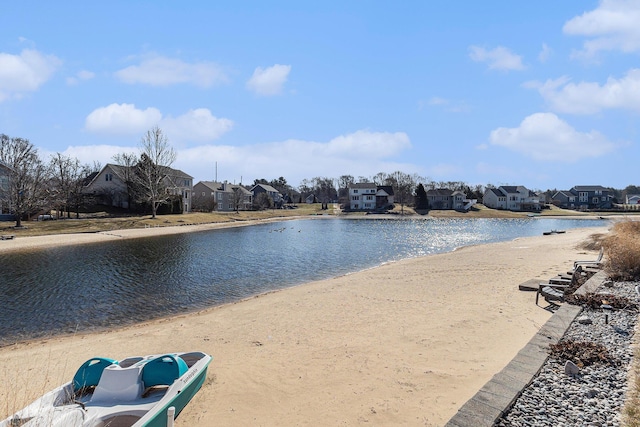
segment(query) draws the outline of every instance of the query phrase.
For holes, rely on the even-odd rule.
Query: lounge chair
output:
[[[582,260],[574,261],[574,270],[578,265],[582,265],[584,267],[594,267],[598,268],[601,266],[604,252],[603,248],[601,248],[599,252],[599,254],[596,260]]]
[[[536,295],[536,304],[537,306],[541,294],[547,302],[559,301],[564,303],[565,295],[567,289],[574,287],[582,276],[583,272],[582,266],[578,265],[572,272],[571,278],[564,278],[560,276],[555,278],[550,279],[548,283],[540,283]]]
[[[538,305],[539,297],[541,294],[547,302],[551,302],[555,301],[564,302],[566,289],[569,288],[569,285],[563,285],[547,283],[541,283],[538,290],[536,294],[536,305]]]

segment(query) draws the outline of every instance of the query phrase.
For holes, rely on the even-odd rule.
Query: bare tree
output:
[[[136,169],[136,178],[141,199],[151,205],[152,213],[152,218],[156,218],[157,210],[160,205],[168,203],[169,199],[165,179],[168,170],[175,161],[177,156],[175,150],[169,145],[169,141],[160,128],[157,126],[146,132],[141,140],[140,145],[141,151],[140,160]]]
[[[10,211],[16,215],[16,227],[21,227],[23,216],[35,213],[45,205],[47,197],[44,186],[47,176],[45,167],[38,155],[37,150],[27,139],[10,137],[1,133],[0,138],[0,160],[8,167],[8,182],[0,188],[0,200],[9,207]]]
[[[136,176],[135,167],[139,161],[137,155],[134,153],[118,153],[112,157],[113,160],[117,165],[122,166],[121,171],[126,188],[127,196],[127,209],[131,212],[132,203],[135,197],[136,181]]]
[[[76,217],[79,217],[79,208],[82,203],[82,188],[84,184],[84,180],[90,172],[90,167],[87,165],[81,165],[78,159],[65,156],[60,153],[56,153],[51,159],[49,166],[49,171],[51,179],[49,187],[51,199],[54,206],[61,209],[63,213],[66,211],[67,217],[71,218],[71,207],[75,208]]]
[[[385,181],[385,185],[390,185],[394,188],[395,199],[401,206],[401,213],[403,214],[405,205],[412,201],[414,192],[418,181],[421,181],[417,175],[411,175],[400,171],[396,171],[388,175]]]

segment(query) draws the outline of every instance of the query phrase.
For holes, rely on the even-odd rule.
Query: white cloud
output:
[[[57,68],[61,65],[62,61],[53,55],[46,55],[32,49],[24,49],[19,55],[15,55],[4,53],[0,53],[0,102],[6,99],[13,98],[20,98],[26,93],[35,91],[50,78]]]
[[[374,132],[367,130],[360,130],[349,134],[342,135],[325,142],[318,142],[292,139],[283,141],[239,146],[206,144],[195,147],[177,148],[177,161],[173,166],[193,176],[196,181],[214,179],[216,162],[218,169],[218,179],[236,182],[250,183],[259,178],[273,179],[283,175],[290,184],[296,186],[304,179],[310,179],[318,176],[337,177],[346,174],[357,176],[372,176],[379,172],[389,173],[400,170],[410,173],[420,173],[419,166],[412,164],[397,162],[392,160],[402,152],[411,148],[411,144],[406,133]],[[95,161],[100,161],[102,165],[111,161],[114,154],[124,152],[138,152],[136,144],[132,148],[112,145],[78,146],[69,147],[64,154],[76,157],[83,163],[91,164]]]
[[[85,70],[80,70],[75,76],[69,77],[66,80],[68,85],[75,85],[79,83],[80,81],[84,81],[92,79],[95,77],[95,73]]]
[[[491,144],[503,147],[540,161],[575,162],[583,158],[594,158],[599,157],[611,151],[615,148],[614,144],[608,141],[605,136],[596,131],[586,133],[578,131],[552,113],[536,113],[525,118],[517,128],[499,128],[492,131],[490,135]]]
[[[173,135],[177,138],[192,141],[209,141],[217,139],[224,134],[231,130],[233,126],[233,121],[225,118],[218,118],[212,115],[209,109],[203,108],[199,108],[188,112],[175,118],[167,117],[161,120],[160,127],[167,132],[169,136]]]
[[[504,70],[504,71],[513,70],[522,70],[525,68],[522,62],[522,56],[513,53],[507,48],[500,46],[490,50],[477,46],[469,46],[469,57],[476,62],[484,62],[488,64],[489,69]]]
[[[589,58],[601,51],[607,51],[618,50],[626,53],[640,51],[640,2],[636,0],[602,0],[596,9],[584,13],[567,21],[563,27],[564,34],[583,36],[591,38],[584,42],[582,51],[576,53],[576,56]]]
[[[538,59],[541,63],[545,63],[548,60],[552,53],[552,50],[546,43],[542,43],[542,48],[539,54],[538,55]]]
[[[224,83],[228,81],[227,77],[219,66],[212,62],[186,63],[178,59],[174,59],[161,56],[152,56],[144,58],[139,65],[133,65],[118,71],[115,74],[117,78],[126,83],[133,84],[140,83],[155,86],[166,86],[183,83],[192,84],[199,87],[206,88],[210,87],[216,84]]]
[[[266,96],[276,95],[280,94],[291,70],[291,65],[284,65],[276,64],[264,69],[261,66],[256,68],[251,78],[247,81],[246,85],[247,89],[251,90],[259,95]]]
[[[541,95],[547,102],[552,110],[563,113],[582,114],[593,114],[608,109],[624,109],[636,111],[640,111],[640,69],[632,69],[623,78],[617,79],[611,77],[602,85],[595,82],[588,82],[572,83],[566,76],[544,82],[529,82],[524,85],[527,87],[537,89]]]
[[[134,104],[119,104],[113,103],[106,107],[102,107],[98,108],[89,114],[85,120],[85,129],[91,132],[96,133],[116,135],[134,135],[143,133],[153,126],[159,125],[162,115],[158,109],[150,107],[144,110],[137,109]]]
[[[85,129],[93,133],[109,135],[123,135],[140,136],[153,126],[159,126],[174,144],[182,144],[187,141],[213,141],[232,129],[233,123],[230,119],[217,118],[206,108],[195,109],[175,118],[170,116],[164,117],[158,109],[152,107],[142,110],[137,108],[132,104],[118,104],[114,103],[106,107],[100,107],[89,114],[85,120]]]

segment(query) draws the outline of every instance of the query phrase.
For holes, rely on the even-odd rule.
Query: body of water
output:
[[[0,346],[24,339],[114,327],[204,308],[242,299],[250,296],[315,280],[333,277],[402,259],[450,251],[463,246],[509,240],[519,237],[542,235],[543,231],[606,225],[605,220],[538,219],[438,219],[394,220],[384,219],[358,220],[327,218],[314,220],[295,220],[251,226],[38,250],[34,251],[0,254]]]

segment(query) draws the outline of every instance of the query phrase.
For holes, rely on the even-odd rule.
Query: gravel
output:
[[[611,362],[581,367],[576,375],[565,373],[566,360],[549,357],[536,378],[525,388],[508,413],[494,425],[498,427],[517,426],[529,427],[534,426],[619,426],[627,387],[627,376],[633,353],[631,343],[638,316],[638,310],[628,308],[614,310],[607,315],[600,309],[585,308],[579,317],[571,325],[562,340],[585,341],[600,344],[605,347]],[[640,283],[628,282],[617,282],[599,288],[596,293],[609,294],[626,298],[640,305],[640,298],[635,288]]]

